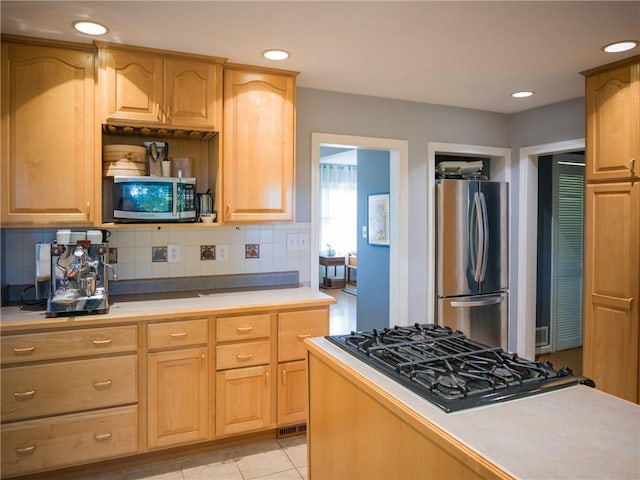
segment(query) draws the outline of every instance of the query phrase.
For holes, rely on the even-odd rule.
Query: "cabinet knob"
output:
[[[97,381],[93,382],[93,384],[94,388],[98,389],[102,389],[110,387],[112,385],[112,381],[111,380],[107,380],[105,381]]]
[[[29,391],[18,392],[14,392],[14,398],[18,400],[24,400],[32,398],[35,395],[36,391],[34,390],[27,390]]]
[[[18,354],[29,354],[34,352],[36,347],[34,346],[31,346],[27,347],[14,347],[14,353]]]
[[[36,445],[30,445],[28,446],[15,448],[15,450],[16,454],[21,455],[32,454],[36,449]]]

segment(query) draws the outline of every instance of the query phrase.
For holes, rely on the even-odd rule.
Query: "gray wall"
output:
[[[519,148],[580,138],[584,138],[584,98],[578,98],[555,104],[510,115],[451,107],[339,93],[303,88],[297,88],[297,111],[296,222],[310,222],[311,132],[408,140],[409,149],[409,249],[411,257],[408,267],[409,320],[425,321],[427,300],[424,293],[429,276],[426,271],[426,258],[433,253],[426,251],[427,226],[426,222],[427,202],[426,194],[427,142],[437,142],[512,148],[512,169],[513,208],[518,211],[519,172],[518,165]],[[512,227],[511,298],[514,306],[517,298],[518,225]],[[511,319],[510,346],[515,347],[516,332],[515,319]]]
[[[427,300],[425,296],[425,288],[428,276],[426,271],[427,205],[426,193],[427,157],[427,145],[429,141],[502,147],[508,146],[509,116],[495,113],[451,107],[339,93],[303,88],[297,88],[297,107],[296,222],[310,222],[311,132],[408,140],[409,162],[409,250],[411,257],[408,267],[409,303],[409,318],[424,321],[426,317]]]

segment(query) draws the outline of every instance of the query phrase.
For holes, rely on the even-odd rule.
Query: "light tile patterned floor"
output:
[[[251,480],[255,479],[266,480],[299,480],[307,478],[306,466],[307,460],[306,437],[301,435],[293,437],[265,441],[253,444],[213,451],[143,467],[137,467],[107,474],[85,477],[80,480]]]

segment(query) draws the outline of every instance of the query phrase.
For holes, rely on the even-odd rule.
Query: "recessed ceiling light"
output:
[[[73,28],[82,33],[90,35],[102,35],[108,32],[108,28],[105,26],[99,23],[91,21],[86,21],[82,20],[80,21],[76,21],[72,23]]]
[[[603,46],[602,50],[608,53],[615,53],[627,51],[632,49],[638,46],[639,42],[635,40],[629,40],[623,41],[616,42]]]
[[[270,49],[262,52],[263,57],[270,60],[277,60],[275,61],[287,59],[289,57],[289,53],[287,51],[276,49]]]
[[[515,98],[525,98],[534,95],[534,92],[532,91],[518,91],[511,94],[511,96]]]

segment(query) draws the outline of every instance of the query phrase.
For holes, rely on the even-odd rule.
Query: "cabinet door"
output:
[[[197,348],[193,349],[180,350],[148,354],[148,448],[162,447],[205,439],[208,433],[208,414],[209,410],[208,389],[208,361],[206,348]]]
[[[222,371],[217,373],[216,390],[216,435],[226,435],[266,428],[271,425],[271,368],[267,365]]]
[[[114,49],[101,49],[99,53],[100,65],[100,87],[102,94],[104,122],[107,118],[148,122],[161,122],[163,113],[160,108],[162,100],[163,84],[163,62],[162,57],[139,52]]]
[[[587,181],[614,179],[626,179],[640,175],[640,63],[621,66],[612,70],[587,77],[586,84],[587,146],[587,166],[586,173]]]
[[[189,59],[167,58],[164,63],[165,80],[164,101],[167,124],[200,127],[219,130],[221,125],[222,108],[221,101],[221,90],[218,85],[221,68],[217,64]]]
[[[295,423],[303,423],[306,421],[307,403],[306,362],[303,360],[279,364],[278,369],[278,425],[283,425]]]
[[[95,212],[93,203],[94,187],[94,55],[91,51],[20,44],[2,43],[2,194],[2,224],[92,224]]]
[[[640,183],[587,185],[585,210],[585,287],[583,371],[586,376],[594,380],[598,389],[631,401],[638,402],[639,378],[639,355],[640,339],[638,302],[640,295]]]
[[[292,76],[237,70],[225,70],[224,75],[223,186],[223,221],[235,223],[269,221],[293,221],[295,106],[295,81]]]

